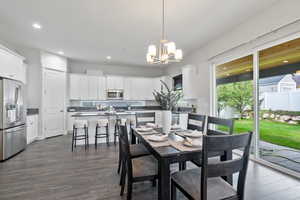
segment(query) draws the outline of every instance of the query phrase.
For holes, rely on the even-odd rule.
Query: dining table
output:
[[[140,132],[140,128],[132,127],[130,133],[131,139],[131,143],[135,144],[138,142],[144,145],[151,154],[157,159],[158,165],[158,200],[170,200],[170,178],[171,174],[170,170],[171,164],[178,163],[184,163],[188,161],[197,160],[201,159],[202,147],[200,146],[194,147],[190,147],[184,144],[185,136],[176,131],[165,134],[166,140],[159,142],[154,142],[148,139],[151,135],[141,131]],[[232,159],[232,151],[228,151],[224,152],[219,152],[216,156],[220,156],[220,160],[224,161]],[[163,135],[162,128],[157,128],[153,130],[158,135]],[[223,177],[228,183],[232,185],[232,176],[226,176],[228,177]],[[200,137],[199,140],[203,140]]]

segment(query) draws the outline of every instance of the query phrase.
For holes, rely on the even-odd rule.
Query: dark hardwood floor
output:
[[[109,148],[104,144],[98,146],[97,152],[91,144],[89,151],[85,152],[83,148],[78,148],[72,154],[71,149],[71,140],[70,136],[62,136],[34,143],[28,146],[26,150],[15,157],[3,163],[0,163],[0,199],[3,200],[90,200],[114,200],[127,199],[119,196],[120,188],[118,184],[119,180],[119,176],[116,172],[117,166],[117,146],[112,144]],[[300,181],[292,178],[260,165],[250,162],[246,188],[246,200],[254,200],[258,199],[265,200],[300,200]],[[156,189],[152,187],[150,182],[134,184],[133,199],[140,200],[149,200],[156,199],[157,194]],[[181,194],[179,199],[185,199]],[[175,171],[178,166],[174,166]]]

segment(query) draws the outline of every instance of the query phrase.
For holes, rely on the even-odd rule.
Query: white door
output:
[[[66,81],[66,72],[61,72],[50,70],[44,70],[44,87],[43,116],[43,128],[45,136],[48,137],[64,134],[65,130],[65,103]]]

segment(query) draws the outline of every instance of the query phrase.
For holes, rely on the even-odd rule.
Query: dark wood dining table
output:
[[[167,146],[154,147],[136,128],[131,128],[131,140],[132,144],[136,144],[138,141],[144,145],[153,156],[157,159],[158,163],[158,172],[159,176],[158,183],[158,200],[170,200],[170,165],[174,163],[180,163],[196,159],[196,160],[200,158],[202,150],[200,149],[189,151],[182,151],[177,149],[171,145]],[[179,136],[173,132],[168,135],[168,140],[177,141],[179,142],[184,140],[183,137]],[[232,159],[232,151],[227,151],[229,152],[224,152],[219,155],[222,161]],[[223,177],[228,183],[232,184],[232,175],[227,177]],[[161,129],[156,129],[157,132],[161,132]]]

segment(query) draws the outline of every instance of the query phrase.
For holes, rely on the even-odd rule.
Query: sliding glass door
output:
[[[260,158],[264,160],[300,173],[300,88],[300,39],[296,39],[261,51],[259,53],[259,84],[260,126],[259,132],[260,134],[259,148]]]
[[[257,159],[271,163],[275,166],[280,166],[292,171],[300,173],[300,38],[258,51],[253,54],[224,63],[215,66],[215,71],[214,75],[216,87],[215,88],[215,115],[224,118],[235,118],[234,134],[250,131],[254,131],[256,135],[253,139],[253,146],[252,151]]]
[[[250,55],[216,66],[216,116],[223,118],[235,118],[234,130],[234,134],[237,134],[246,132],[253,131],[254,124],[253,117],[253,57],[254,56]],[[222,127],[216,127],[222,130],[225,128]]]

